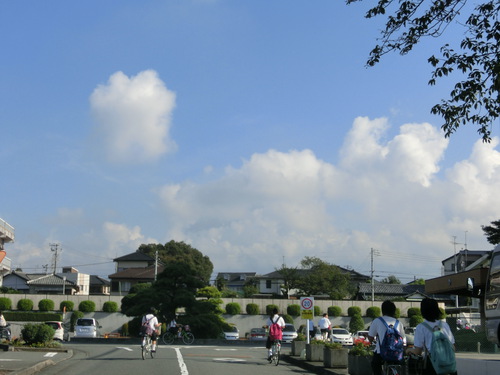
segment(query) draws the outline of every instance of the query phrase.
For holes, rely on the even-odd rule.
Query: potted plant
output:
[[[311,340],[310,344],[306,344],[306,360],[308,361],[315,362],[315,361],[319,362],[323,362],[323,353],[325,342],[326,341],[320,340]]]
[[[353,346],[349,351],[348,356],[348,373],[351,375],[372,375],[372,370],[371,365],[373,354],[370,343],[362,339],[358,339],[354,341]]]
[[[306,345],[306,336],[299,332],[296,338],[292,340],[291,349],[291,355],[296,356],[300,356],[303,351],[305,351]]]
[[[341,343],[325,343],[324,346],[323,362],[325,367],[330,368],[347,368],[348,364],[348,349],[343,347]]]

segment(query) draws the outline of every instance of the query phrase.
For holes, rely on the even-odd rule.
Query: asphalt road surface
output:
[[[68,344],[64,346],[73,350],[74,357],[44,369],[38,374],[47,375],[66,374],[77,375],[124,375],[128,374],[151,375],[163,374],[176,375],[204,375],[208,374],[227,375],[264,375],[271,374],[275,375],[295,373],[308,373],[283,361],[278,367],[268,363],[264,343],[259,343],[254,346],[208,346],[160,345],[157,349],[155,358],[142,359],[140,345],[81,344]]]

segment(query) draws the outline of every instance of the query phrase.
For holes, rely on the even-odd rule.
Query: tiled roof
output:
[[[155,260],[154,258],[148,255],[138,251],[113,259],[114,262],[121,261],[143,261],[154,262]]]
[[[32,279],[28,281],[27,280],[27,284],[32,285],[63,285],[63,283],[68,286],[72,285],[76,285],[73,281],[67,280],[64,281],[62,277],[58,276],[59,275],[47,274],[49,275],[44,275],[40,277]]]
[[[148,279],[153,280],[155,273],[155,266],[151,266],[146,268],[129,268],[119,272],[107,276],[111,279]],[[157,272],[158,274],[162,272],[164,267],[159,264]]]
[[[110,281],[106,279],[96,275],[90,275],[90,280],[89,284],[92,286],[103,285],[108,286],[110,285]]]
[[[425,285],[403,284],[393,284],[379,283],[375,283],[373,288],[375,294],[390,295],[398,295],[403,296],[411,294],[416,292],[425,293]],[[359,283],[359,293],[364,294],[371,294],[372,290],[372,285],[369,283]]]

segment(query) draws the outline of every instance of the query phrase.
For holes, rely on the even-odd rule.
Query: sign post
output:
[[[301,318],[306,320],[307,344],[311,343],[310,342],[309,327],[309,321],[313,319],[314,317],[314,297],[301,297],[300,299],[301,313]]]

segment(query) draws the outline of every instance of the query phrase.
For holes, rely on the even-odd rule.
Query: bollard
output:
[[[480,350],[481,344],[480,342],[477,342],[477,351],[479,355],[481,352]]]

